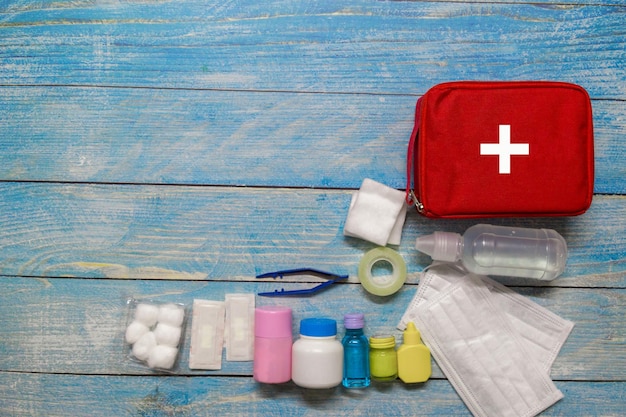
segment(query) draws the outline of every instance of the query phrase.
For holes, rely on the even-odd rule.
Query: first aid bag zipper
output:
[[[414,127],[411,134],[408,146],[407,155],[407,175],[406,194],[405,198],[408,205],[415,205],[416,210],[421,214],[424,214],[425,208],[422,202],[421,203],[419,193],[414,190],[419,187],[412,184],[412,178],[413,166],[417,163],[414,152],[419,131],[421,112],[422,97],[417,101],[415,113],[415,120]],[[418,181],[420,179],[414,179],[414,181]]]

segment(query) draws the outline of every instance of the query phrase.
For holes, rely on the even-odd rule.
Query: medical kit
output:
[[[436,85],[417,101],[414,127],[409,142],[407,160],[407,199],[425,216],[435,218],[452,218],[534,216],[565,216],[578,215],[586,211],[592,201],[594,174],[594,162],[592,110],[589,96],[582,87],[570,83],[533,81],[513,82],[474,82],[462,81]]]
[[[439,231],[417,237],[414,247],[434,260],[421,274],[418,290],[396,327],[404,333],[399,347],[393,334],[382,333],[366,337],[364,313],[343,315],[344,337],[338,340],[337,320],[322,317],[302,318],[297,341],[293,339],[293,313],[290,307],[275,305],[255,306],[255,294],[226,294],[225,300],[193,300],[189,368],[196,370],[221,370],[224,347],[226,361],[253,361],[253,379],[259,383],[279,384],[291,381],[302,388],[325,389],[341,386],[348,389],[367,388],[372,382],[385,383],[398,379],[407,384],[422,384],[432,376],[431,354],[474,417],[533,417],[564,397],[549,377],[552,365],[574,325],[486,275],[550,281],[565,271],[568,252],[565,240],[556,230],[479,224],[469,227],[464,234]],[[366,296],[384,302],[402,289],[407,278],[406,262],[393,247],[400,245],[409,202],[423,215],[432,218],[454,218],[566,216],[583,214],[591,204],[593,190],[593,131],[589,95],[578,85],[555,82],[454,82],[436,85],[417,101],[414,127],[408,147],[406,192],[396,190],[367,177],[352,195],[342,233],[349,239],[360,239],[375,245],[363,254],[356,273]],[[129,357],[161,372],[175,368],[184,336],[186,310],[183,304],[130,300],[125,337]],[[307,267],[257,274],[257,280],[299,275],[325,280],[311,287],[262,291],[256,295],[276,300],[313,296],[348,281],[350,276]],[[387,267],[388,274],[373,273]]]

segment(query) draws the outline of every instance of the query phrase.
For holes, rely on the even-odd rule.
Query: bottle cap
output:
[[[416,249],[419,251],[431,256],[433,260],[436,260],[448,262],[454,262],[460,259],[460,252],[463,239],[461,235],[457,233],[445,232],[441,232],[437,231],[430,235],[418,237],[416,241]]]
[[[337,325],[335,320],[324,318],[309,318],[301,320],[300,325],[300,334],[306,336],[318,337],[322,337],[335,336],[337,333]]]
[[[395,348],[395,336],[372,336],[369,340],[371,349],[378,349]]]
[[[403,343],[407,345],[417,345],[421,344],[421,340],[420,333],[415,326],[414,322],[408,322],[406,329],[403,333]]]
[[[274,338],[292,337],[292,311],[289,307],[275,306],[263,306],[255,309],[255,336],[259,337]]]
[[[364,326],[364,314],[360,313],[356,313],[354,314],[348,314],[344,315],[344,325],[346,329],[362,329]]]
[[[547,267],[551,273],[549,277],[544,279],[550,280],[555,278],[562,274],[565,268],[568,254],[567,244],[564,238],[557,232],[551,229],[542,229],[546,236],[547,240],[546,252],[548,256],[548,262]]]

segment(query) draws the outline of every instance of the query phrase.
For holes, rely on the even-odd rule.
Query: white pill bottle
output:
[[[324,318],[307,318],[300,321],[300,338],[294,342],[292,349],[292,379],[295,384],[303,388],[323,389],[335,387],[341,384],[343,376],[343,346],[337,338],[337,324],[335,320]]]

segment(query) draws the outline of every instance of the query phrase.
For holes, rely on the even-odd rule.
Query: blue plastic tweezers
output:
[[[266,273],[258,275],[255,278],[282,278],[287,275],[298,275],[307,274],[319,276],[330,279],[312,288],[286,291],[284,288],[270,292],[262,292],[257,294],[260,296],[274,297],[285,296],[305,296],[312,295],[324,289],[341,280],[347,279],[350,275],[339,275],[311,268],[299,268]]]

